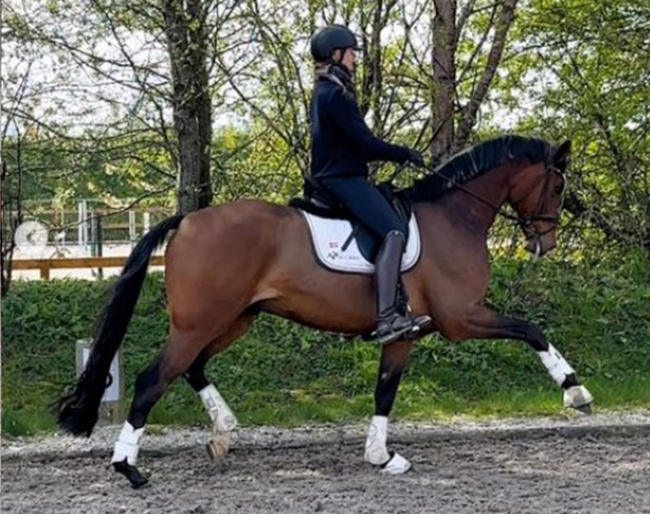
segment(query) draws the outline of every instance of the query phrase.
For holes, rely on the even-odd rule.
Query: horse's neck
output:
[[[477,234],[486,235],[497,215],[497,210],[503,206],[508,196],[508,185],[510,174],[513,170],[511,165],[506,164],[488,172],[464,184],[462,189],[454,189],[442,198],[441,206],[447,215]]]

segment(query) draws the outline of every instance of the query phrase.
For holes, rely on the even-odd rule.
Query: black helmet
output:
[[[330,59],[332,52],[336,49],[354,48],[355,50],[359,49],[356,37],[347,27],[340,25],[330,25],[316,32],[311,39],[311,52],[313,59],[317,62],[324,62]]]

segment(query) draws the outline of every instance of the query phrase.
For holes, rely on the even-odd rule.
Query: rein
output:
[[[493,209],[496,213],[506,219],[516,223],[526,232],[533,232],[534,236],[538,239],[555,228],[559,221],[558,216],[537,214],[521,217],[508,213],[502,208],[496,205],[462,185],[456,183],[435,169],[426,167],[426,170],[430,173],[440,176],[451,183],[453,187],[457,188]],[[558,169],[551,165],[546,165],[544,175],[545,185],[540,197],[540,201],[536,210],[541,211],[545,194],[548,187],[550,174],[552,172],[561,173]],[[532,224],[537,221],[545,221],[554,224],[549,228],[542,232],[537,231]],[[535,182],[523,198],[527,197],[538,184],[540,182]]]

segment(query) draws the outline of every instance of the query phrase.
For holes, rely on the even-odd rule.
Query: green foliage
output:
[[[75,198],[102,198],[108,200],[115,198],[121,199],[138,197],[148,190],[159,190],[173,182],[173,172],[168,157],[162,149],[162,141],[153,134],[137,135],[126,134],[113,139],[39,137],[36,133],[22,136],[7,137],[3,142],[2,155],[7,171],[6,181],[3,181],[3,195],[17,194],[20,181],[21,199],[31,201],[52,200],[62,202]]]
[[[7,6],[8,45],[8,127],[3,140],[3,157],[9,175],[3,183],[3,195],[29,200],[92,197],[133,198],[163,190],[154,200],[159,204],[172,204],[176,175],[182,172],[171,110],[175,104],[164,37],[165,17],[145,2],[97,1],[90,8],[65,0],[51,0],[33,11],[21,4]],[[420,149],[425,149],[432,137],[431,111],[436,99],[432,70],[431,14],[435,11],[430,0],[391,2],[270,0],[203,4],[206,35],[202,40],[210,71],[208,79],[213,108],[212,177],[216,203],[246,196],[283,202],[300,190],[300,179],[309,162],[308,103],[314,78],[307,44],[314,29],[332,22],[347,23],[358,35],[364,50],[359,56],[356,75],[360,104],[374,133],[396,143],[414,145],[421,128]],[[572,138],[574,146],[566,209],[577,240],[596,250],[610,243],[650,249],[650,179],[649,56],[650,0],[598,2],[591,0],[533,0],[519,3],[501,60],[469,142],[510,129],[556,141]],[[453,49],[455,66],[454,111],[461,118],[483,76],[502,3],[484,0],[457,4],[458,38]],[[43,83],[24,70],[34,64],[56,62],[54,74]],[[104,55],[103,47],[114,48],[121,57]],[[392,168],[382,167],[377,177],[385,178]],[[79,101],[69,102],[63,91]],[[131,38],[143,44],[130,47]]]
[[[530,320],[538,325],[578,371],[580,377],[597,395],[598,406],[621,408],[650,405],[650,346],[650,269],[646,258],[631,254],[624,259],[576,264],[547,260],[532,265],[516,259],[495,261],[489,298],[498,311]],[[310,422],[357,420],[371,415],[379,349],[371,343],[342,341],[338,336],[308,330],[278,318],[262,315],[246,336],[212,361],[207,372],[244,424],[266,424],[293,425]],[[48,282],[17,282],[3,304],[3,431],[8,434],[32,433],[53,427],[53,420],[46,407],[74,377],[75,339],[88,337],[108,282],[59,280]],[[395,416],[423,419],[459,414],[499,415],[559,413],[561,396],[541,365],[536,355],[521,343],[472,341],[457,345],[432,337],[417,342],[396,402]],[[166,336],[167,324],[161,274],[149,275],[124,344],[127,397],[131,395],[135,377],[155,356]],[[208,423],[197,396],[180,380],[173,385],[152,414],[150,423],[171,424]]]
[[[650,139],[647,127],[650,122],[647,106],[650,101],[650,48],[647,34],[650,27],[650,1],[625,0],[614,2],[595,2],[587,0],[536,0],[528,3],[520,10],[516,26],[516,50],[505,61],[496,85],[502,104],[517,110],[522,102],[529,115],[522,116],[517,131],[539,133],[556,142],[569,137],[573,140],[573,160],[569,179],[570,201],[565,206],[576,218],[574,225],[584,227],[587,223],[600,229],[600,233],[582,229],[582,238],[605,244],[613,242],[650,249]]]
[[[471,142],[502,133],[505,127],[554,141],[574,141],[561,241],[572,263],[550,260],[531,268],[515,258],[496,262],[491,299],[502,310],[535,320],[575,365],[617,407],[637,395],[644,402],[648,354],[643,342],[648,336],[648,258],[626,253],[630,247],[650,249],[649,29],[650,1],[533,0],[519,3],[516,18]],[[163,191],[141,202],[170,208],[179,167],[177,141],[169,113],[172,82],[164,56],[164,18],[137,3],[95,1],[91,9],[63,0],[51,0],[33,13],[15,3],[7,11],[8,49],[8,126],[1,149],[7,172],[2,184],[3,211],[40,218],[39,200],[69,206],[74,198],[95,197],[108,203]],[[307,40],[315,28],[331,22],[349,22],[365,46],[357,71],[360,103],[370,109],[368,119],[374,132],[396,143],[413,144],[424,126],[420,147],[424,149],[433,132],[429,118],[435,98],[431,68],[431,4],[426,0],[384,3],[353,1],[215,3],[205,19],[211,35],[206,39],[215,128],[211,151],[215,204],[247,196],[283,203],[298,192],[309,157],[307,118],[312,76]],[[378,350],[370,344],[345,342],[263,316],[244,339],[213,362],[210,372],[246,422],[298,423],[304,419],[341,419],[370,411]],[[13,434],[52,426],[43,405],[72,378],[75,338],[86,337],[101,302],[99,284],[59,281],[47,284],[18,284],[5,304],[5,405],[3,422]],[[528,400],[541,412],[554,392],[536,357],[518,345],[472,342],[457,347],[431,337],[417,345],[397,410],[413,417],[452,412],[504,412],[523,409]],[[461,114],[482,74],[495,29],[489,27],[497,4],[480,0],[459,35],[456,54],[455,112]],[[165,340],[166,322],[159,276],[152,276],[125,343],[129,384]],[[152,417],[161,422],[192,422],[205,419],[193,395],[184,384],[175,385]],[[111,67],[126,70],[126,75],[113,72],[97,49],[116,44],[117,33],[126,41],[133,35],[154,53],[142,61],[129,51]],[[21,64],[41,61],[58,63],[49,84],[32,79]],[[87,90],[81,77],[99,80],[99,93],[67,103],[52,92]],[[507,241],[511,229],[498,222],[490,237]],[[404,187],[418,173],[407,169],[397,180]],[[380,34],[379,62],[374,63],[373,34]],[[75,230],[75,212],[56,222]],[[385,165],[376,176],[385,179],[393,168]],[[92,113],[112,113],[97,121]],[[627,392],[617,397],[614,383]],[[511,248],[498,255],[518,256]]]

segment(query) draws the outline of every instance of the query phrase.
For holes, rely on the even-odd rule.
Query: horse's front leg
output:
[[[535,326],[523,320],[502,316],[497,314],[485,307],[481,306],[471,311],[465,319],[461,331],[468,333],[462,338],[491,339],[515,339],[527,342],[537,353],[541,361],[552,378],[564,390],[564,405],[586,413],[590,413],[590,405],[593,401],[593,397],[587,389],[579,383],[574,370],[562,355],[552,344],[548,343],[542,332]]]
[[[404,368],[412,345],[412,341],[399,341],[383,347],[381,357],[377,383],[375,391],[375,414],[372,419],[368,432],[365,447],[364,460],[380,468],[380,473],[393,474],[402,474],[409,470],[411,466],[410,462],[395,452],[389,452],[386,445],[388,428],[388,416],[392,408]]]

